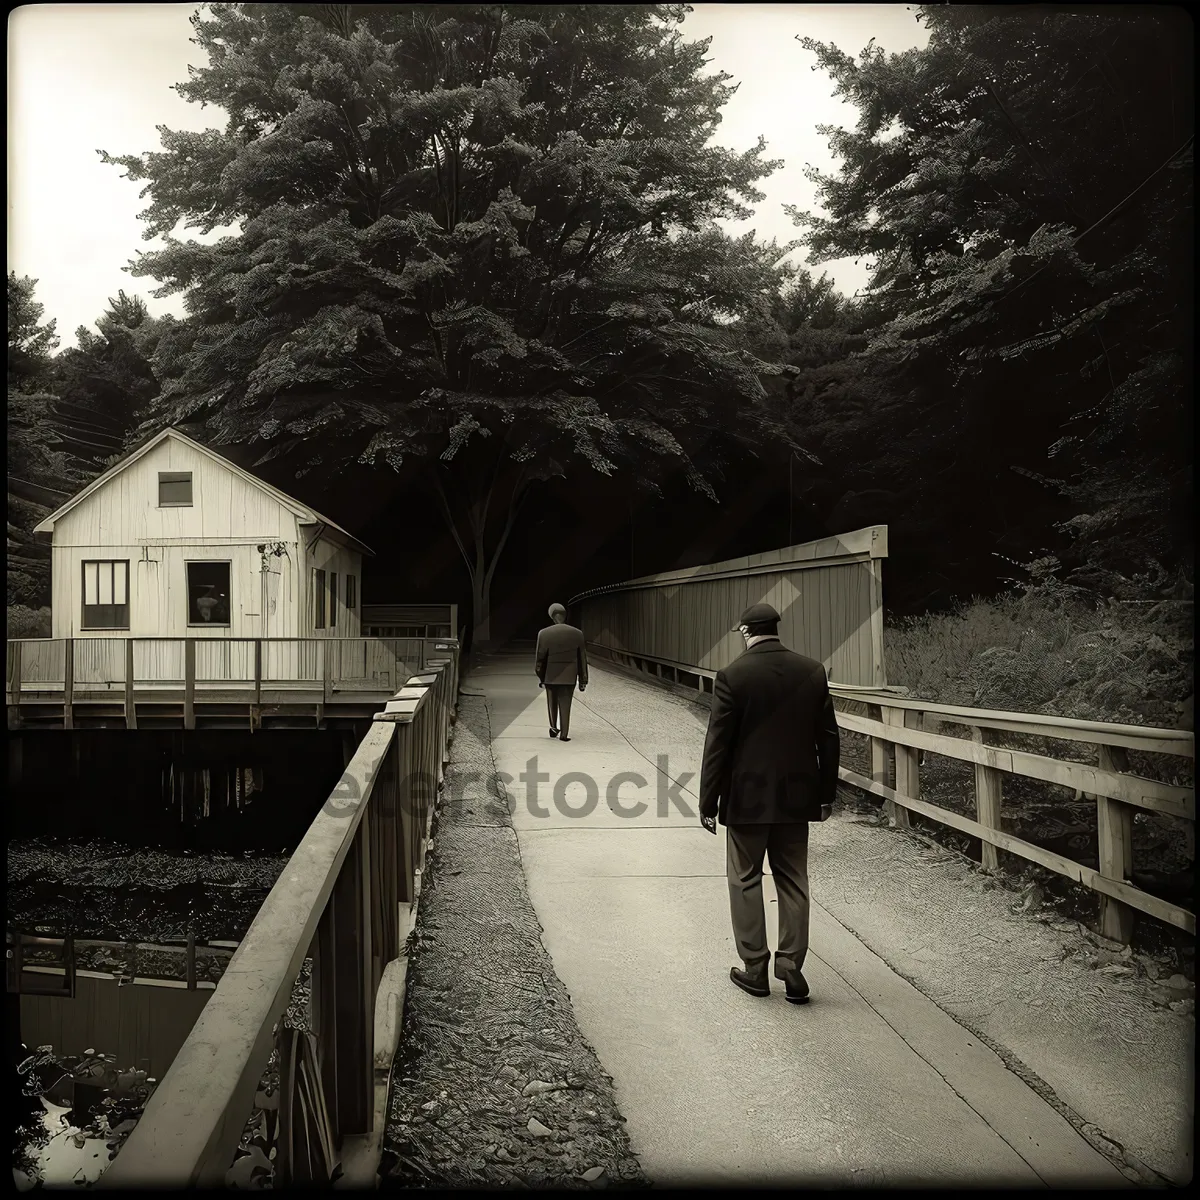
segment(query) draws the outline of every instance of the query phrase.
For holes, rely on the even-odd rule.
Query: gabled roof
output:
[[[338,540],[343,541],[351,548],[369,556],[374,556],[374,552],[342,527],[306,504],[280,491],[216,452],[173,428],[168,428],[153,437],[95,479],[72,498],[34,527],[33,533],[53,533],[55,523],[75,507],[165,440],[173,439],[208,457],[253,486],[264,492],[298,517],[302,524],[323,526],[339,535]]]

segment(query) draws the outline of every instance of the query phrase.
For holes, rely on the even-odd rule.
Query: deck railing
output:
[[[1131,940],[1135,913],[1140,912],[1194,934],[1196,914],[1133,885],[1132,838],[1134,813],[1142,810],[1192,822],[1194,844],[1194,787],[1146,778],[1131,771],[1129,752],[1194,761],[1194,732],[946,705],[904,696],[903,689],[875,689],[831,683],[841,729],[869,738],[870,776],[840,766],[841,780],[881,798],[894,825],[908,825],[911,811],[981,840],[981,865],[995,870],[1002,850],[1069,878],[1099,894],[1101,933],[1126,944]],[[1003,780],[1006,774],[1062,786],[1095,800],[1099,869],[1079,863],[1002,830]],[[974,764],[974,820],[921,798],[920,761],[928,753]],[[599,655],[709,695],[714,671],[646,656],[620,653],[589,645]],[[994,744],[999,735],[1028,739],[1044,739],[1095,748],[1096,763]],[[927,730],[926,722],[968,730],[965,737]]]
[[[376,1045],[377,1019],[387,1025],[385,968],[402,954],[415,908],[433,806],[446,761],[458,686],[458,656],[454,650],[408,682],[375,719],[342,777],[263,904],[191,1032],[116,1159],[99,1181],[99,1187],[174,1187],[224,1185],[275,1050],[279,1081],[276,1103],[269,1104],[275,1187],[329,1183],[337,1164],[379,1134],[393,1047]],[[311,988],[307,1019],[285,1024],[285,1017],[306,960],[311,958]]]
[[[124,699],[127,723],[136,724],[136,702],[180,696],[189,713],[197,700],[217,699],[262,704],[263,693],[317,693],[324,702],[367,695],[391,696],[413,673],[421,671],[432,657],[444,656],[453,639],[365,637],[355,638],[225,638],[96,638],[7,640],[6,702],[9,706],[61,699],[68,717],[75,702]]]

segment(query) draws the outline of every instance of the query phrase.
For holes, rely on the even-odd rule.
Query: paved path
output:
[[[497,771],[505,773],[528,889],[556,970],[569,992],[582,1030],[613,1077],[632,1143],[651,1182],[665,1185],[797,1183],[841,1187],[915,1184],[985,1186],[1127,1186],[1127,1180],[1080,1136],[1068,1121],[1007,1069],[999,1057],[889,967],[815,900],[811,948],[805,969],[813,1000],[803,1008],[786,1004],[778,983],[767,1000],[743,995],[727,978],[734,956],[724,878],[724,841],[701,830],[696,815],[695,721],[662,717],[631,735],[588,703],[600,691],[643,689],[596,665],[592,691],[576,698],[569,744],[548,738],[544,697],[531,673],[531,653],[482,658],[464,686],[487,697]],[[612,784],[619,784],[618,805],[646,804],[639,816],[619,816],[609,798]],[[764,889],[772,926],[774,890],[768,876]],[[521,781],[533,758],[541,779]],[[567,815],[570,807],[591,807],[587,815]]]

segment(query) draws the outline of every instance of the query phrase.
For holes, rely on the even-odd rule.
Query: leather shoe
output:
[[[566,742],[571,740],[566,734],[560,733],[559,736],[559,740]]]
[[[754,971],[735,967],[731,968],[730,975],[732,982],[744,991],[753,996],[764,997],[770,995],[769,981],[765,962],[760,969]]]
[[[799,1004],[807,1003],[809,999],[809,987],[800,969],[782,970],[776,962],[775,975],[785,983],[785,997],[788,1002]]]
[[[549,735],[552,739],[559,737],[559,730],[550,727],[549,731]]]

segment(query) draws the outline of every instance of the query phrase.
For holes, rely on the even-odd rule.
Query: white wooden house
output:
[[[358,638],[360,631],[362,562],[372,551],[333,521],[176,430],[168,428],[109,469],[37,526],[34,533],[52,536],[52,637],[59,638]]]

